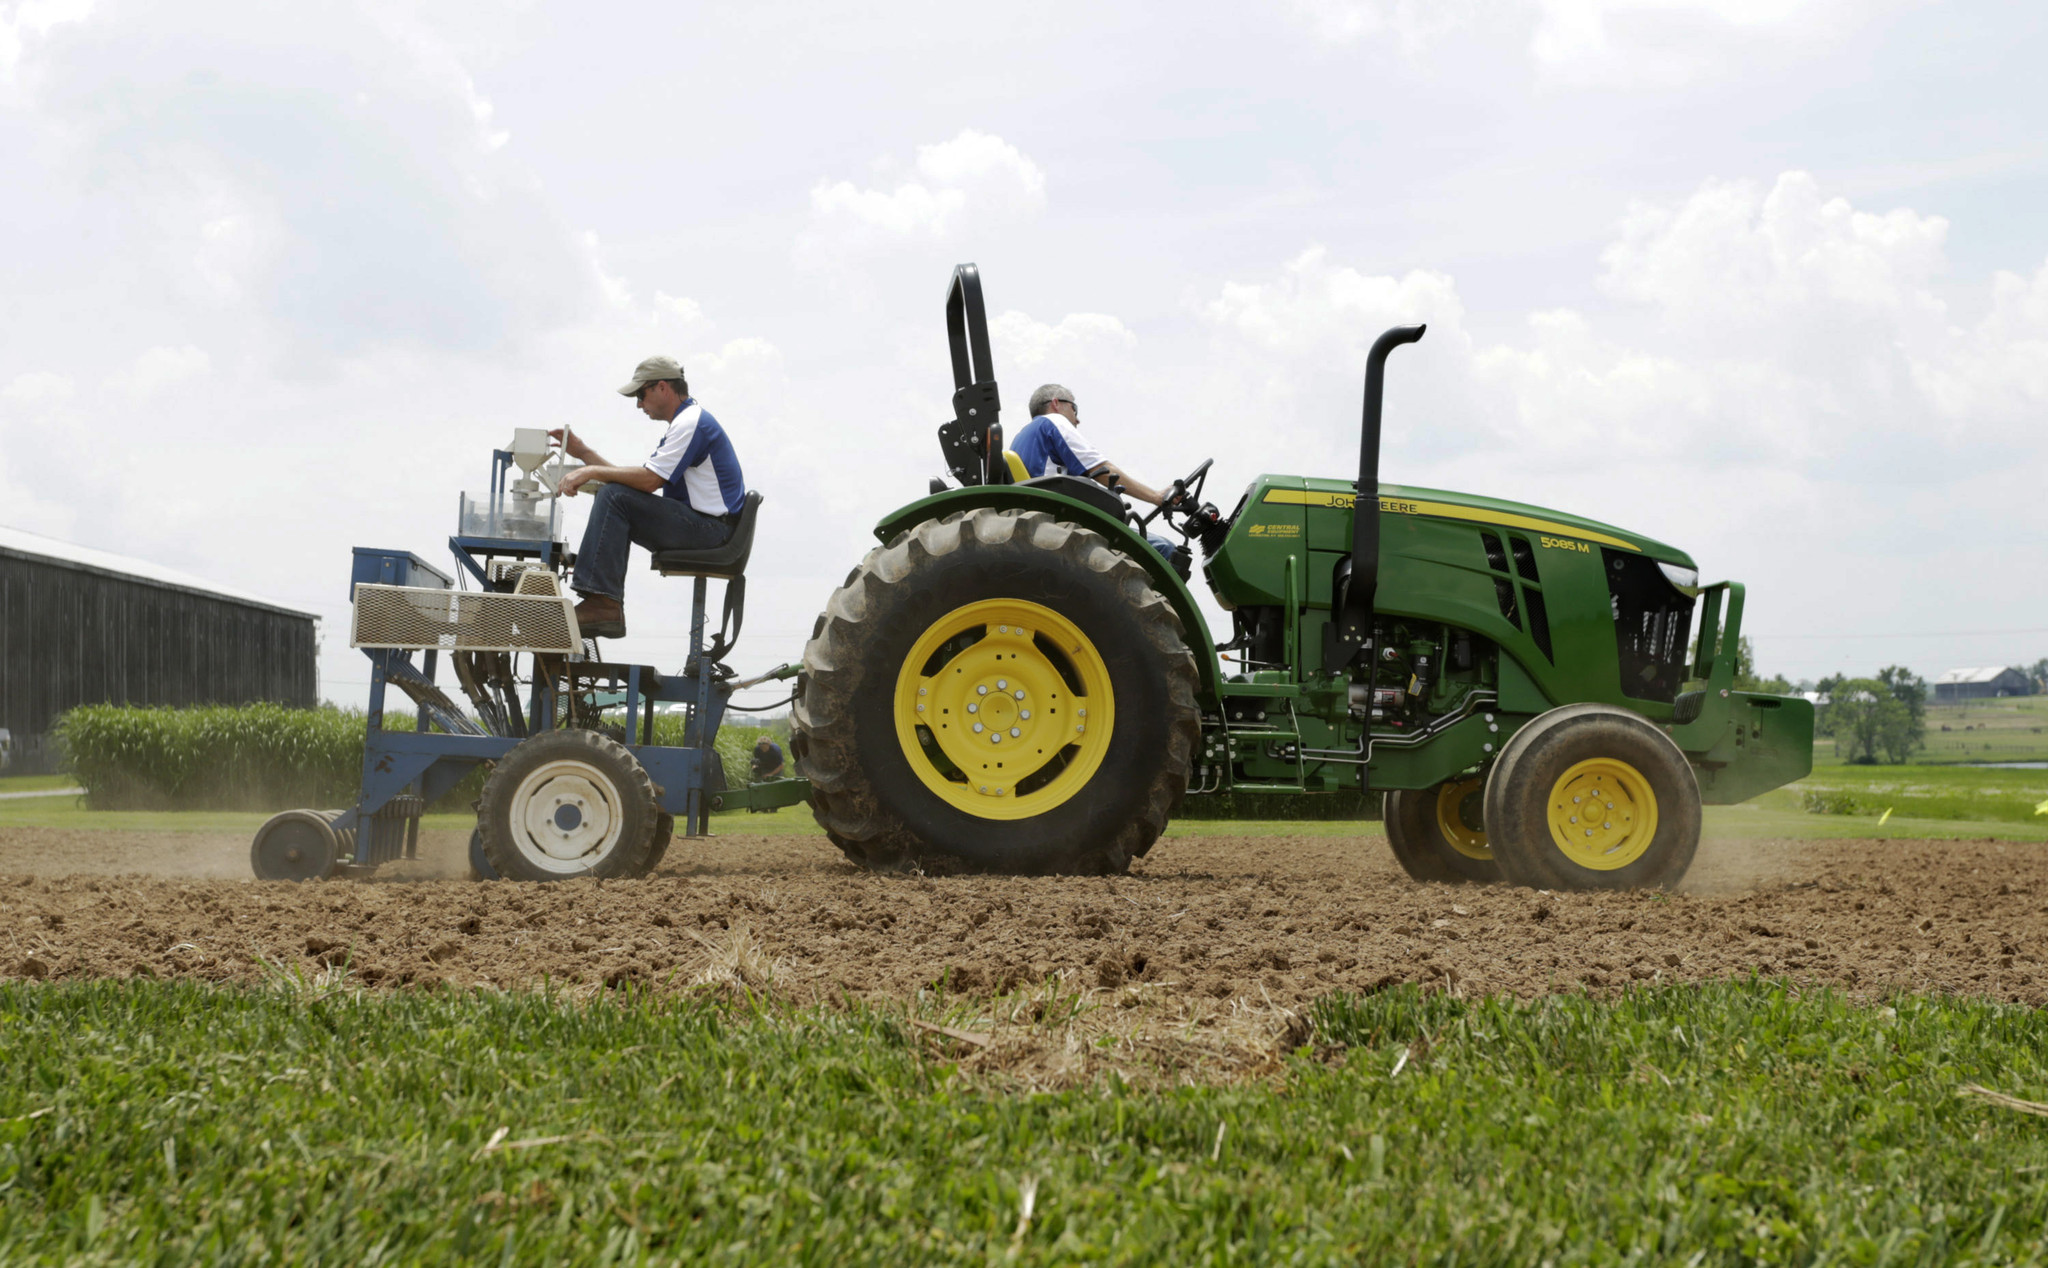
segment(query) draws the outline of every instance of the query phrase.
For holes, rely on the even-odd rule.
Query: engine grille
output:
[[[353,648],[569,653],[581,652],[582,645],[569,598],[553,594],[467,592],[362,583],[356,586],[351,642]],[[520,578],[520,589],[557,589],[529,574]]]

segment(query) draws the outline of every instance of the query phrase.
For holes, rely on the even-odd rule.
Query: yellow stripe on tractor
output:
[[[1417,515],[1495,525],[1572,538],[1639,552],[1641,548],[1626,540],[1589,529],[1512,513],[1431,501],[1383,498],[1380,503],[1383,513]],[[1299,505],[1343,509],[1352,507],[1356,500],[1354,494],[1274,488],[1268,491],[1262,501],[1267,504]]]

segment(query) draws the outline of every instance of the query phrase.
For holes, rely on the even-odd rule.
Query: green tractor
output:
[[[1209,462],[1174,484],[1167,506],[1138,521],[1112,487],[1072,475],[1027,479],[1006,455],[978,272],[960,265],[947,295],[956,415],[939,432],[953,478],[880,522],[874,548],[832,596],[806,649],[793,715],[792,750],[829,838],[855,863],[877,870],[1118,873],[1149,850],[1187,795],[1384,791],[1384,827],[1400,864],[1416,879],[1574,889],[1673,886],[1698,847],[1702,803],[1735,804],[1810,771],[1813,715],[1807,701],[1733,689],[1744,589],[1732,581],[1703,587],[1687,553],[1636,533],[1563,512],[1458,493],[1378,482],[1383,372],[1391,350],[1422,338],[1423,326],[1386,331],[1367,358],[1358,480],[1259,475],[1227,516],[1202,498]],[[1202,551],[1204,580],[1234,623],[1229,640],[1217,643],[1190,593],[1191,545],[1164,556],[1145,539],[1154,516]]]

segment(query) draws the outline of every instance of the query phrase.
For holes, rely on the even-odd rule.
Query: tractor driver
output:
[[[633,398],[644,414],[667,427],[653,453],[640,466],[614,466],[567,429],[555,430],[569,456],[586,463],[561,479],[557,492],[572,497],[583,484],[602,480],[577,556],[572,585],[581,598],[574,611],[582,634],[592,638],[620,638],[626,633],[623,605],[624,577],[633,543],[655,551],[712,549],[730,540],[744,504],[745,484],[734,448],[719,422],[691,396],[682,366],[672,358],[656,355],[641,362],[619,394]]]
[[[1165,504],[1166,495],[1138,481],[1102,455],[1079,432],[1078,409],[1072,392],[1060,384],[1046,384],[1035,390],[1028,403],[1034,416],[1010,444],[1032,479],[1051,474],[1085,476],[1107,484],[1112,477],[1121,481],[1128,495],[1156,507]],[[1147,540],[1163,555],[1170,557],[1175,546],[1165,537],[1148,534]]]

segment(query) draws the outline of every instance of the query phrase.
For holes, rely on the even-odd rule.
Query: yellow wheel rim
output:
[[[1062,805],[1089,783],[1101,764],[1114,728],[1114,705],[1107,666],[1091,642],[1075,625],[1047,607],[1019,600],[987,600],[957,608],[933,623],[914,644],[900,667],[894,698],[896,732],[907,762],[929,790],[954,807],[982,819],[1026,819]]]
[[[1482,817],[1483,780],[1475,776],[1449,780],[1438,786],[1435,806],[1437,827],[1444,838],[1457,853],[1475,860],[1487,861],[1493,858]]]
[[[1635,862],[1647,851],[1658,827],[1657,798],[1647,779],[1632,765],[1613,758],[1595,758],[1579,762],[1566,770],[1554,785],[1548,803],[1548,821],[1553,841],[1572,862],[1592,870],[1615,870]]]

